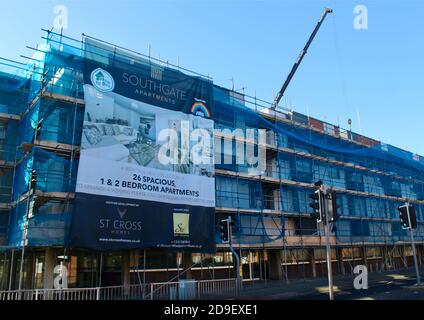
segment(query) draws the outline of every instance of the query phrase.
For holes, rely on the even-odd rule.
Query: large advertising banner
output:
[[[70,234],[70,246],[102,250],[119,250],[135,248],[159,247],[212,253],[215,249],[215,190],[213,152],[212,83],[199,77],[193,77],[172,69],[155,64],[136,62],[118,62],[103,64],[86,59],[85,63],[84,80],[85,112],[76,189],[75,207]]]

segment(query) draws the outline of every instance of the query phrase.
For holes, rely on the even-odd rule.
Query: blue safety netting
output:
[[[385,160],[396,157],[400,165],[407,166],[419,170],[424,170],[424,158],[417,160],[413,160],[413,154],[407,151],[382,143],[377,144],[371,147],[367,147],[359,146],[353,143],[330,137],[325,137],[321,134],[289,124],[279,122],[275,123],[262,117],[259,112],[266,108],[250,108],[244,103],[237,99],[232,98],[228,95],[228,91],[215,87],[214,93],[215,107],[215,112],[222,115],[229,114],[242,114],[246,121],[250,121],[255,124],[260,128],[269,129],[308,146],[340,154],[352,156],[363,156]]]
[[[36,246],[63,246],[66,242],[66,236],[72,213],[72,204],[69,205],[59,201],[50,201],[39,206],[38,205],[36,200],[34,206],[37,209],[34,215],[29,217],[28,224],[27,245],[31,247]],[[22,232],[26,218],[27,211],[29,205],[34,205],[30,202],[24,201],[11,209],[11,229],[9,233],[8,246],[20,247],[22,242]]]
[[[25,108],[24,102],[27,101],[27,96],[28,88],[30,83],[29,79],[13,75],[0,71],[0,113],[9,114],[20,114]],[[0,61],[0,68],[1,66],[1,59]]]
[[[33,206],[32,215],[29,220],[28,246],[45,245],[63,245],[65,242],[70,219],[72,214],[73,205],[70,200],[53,200],[42,195],[34,195],[19,202],[11,208],[11,220],[9,236],[9,245],[14,246],[18,246],[22,237],[22,230],[23,226],[29,206]],[[32,170],[36,170],[37,174],[37,181],[36,190],[44,193],[53,192],[71,192],[75,191],[75,179],[78,162],[70,160],[48,151],[35,147],[32,152],[25,157],[16,168],[13,198],[16,200],[28,190]],[[70,166],[72,166],[71,175],[70,172]]]
[[[345,168],[283,152],[277,152],[274,169],[261,175],[311,184],[320,179],[327,185],[349,190],[381,195],[388,195],[400,198],[424,199],[424,184],[419,181],[411,182],[411,177],[424,181],[424,167],[422,158],[415,159],[412,153],[381,143],[369,147],[356,144],[350,141],[321,134],[292,124],[293,119],[287,110],[283,115],[287,121],[282,122],[264,119],[261,115],[264,109],[233,96],[226,89],[215,87],[214,93],[215,105],[215,127],[220,130],[251,129],[265,129],[272,132],[271,136],[267,135],[267,143],[276,146],[345,162],[364,167],[402,176],[405,180],[398,180],[390,175],[386,176],[357,170],[355,167]],[[275,198],[271,195],[271,204],[264,199],[265,190],[258,181],[244,181],[240,178],[216,176],[217,207],[238,209],[236,219],[239,225],[237,236],[240,243],[259,243],[278,240],[284,235],[292,236],[322,235],[322,230],[316,228],[304,214],[310,211],[308,194],[311,189],[279,185],[280,204],[276,203]],[[340,210],[344,218],[336,224],[333,231],[341,242],[387,242],[406,241],[408,234],[399,227],[397,207],[403,202],[391,200],[343,194],[340,201],[344,204]],[[266,209],[276,209],[281,208],[285,215],[294,217],[296,225],[286,228],[284,217],[278,218],[267,215]],[[230,164],[217,164],[217,168],[246,174],[249,168],[244,165],[239,165],[234,162]],[[420,222],[424,220],[424,205],[414,204]],[[416,231],[418,239],[422,239],[424,235],[422,222]],[[384,218],[391,219],[389,223],[380,220]],[[244,213],[253,209],[257,213]],[[255,131],[255,141],[258,141],[258,135]],[[375,218],[381,221],[370,221]],[[235,154],[234,143],[232,153]],[[363,220],[356,221],[362,216]],[[243,184],[250,185],[244,188]]]
[[[276,146],[382,171],[391,175],[387,176],[363,172],[353,168],[342,168],[331,164],[304,158],[278,151],[266,176],[287,180],[308,183],[321,179],[325,184],[349,190],[401,198],[424,199],[424,159],[411,153],[377,141],[373,146],[366,147],[352,142],[357,135],[349,131],[347,135],[352,141],[322,134],[293,123],[308,125],[308,117],[294,112],[277,110],[279,115],[284,121],[273,121],[269,107],[223,88],[215,86],[213,92],[215,104],[214,120],[216,129],[256,129],[255,140],[259,139],[257,129],[266,129],[272,133],[267,138],[267,143]],[[235,231],[238,242],[255,244],[279,240],[284,241],[284,236],[321,235],[321,230],[310,224],[309,218],[302,215],[309,212],[308,188],[280,185],[272,189],[260,182],[242,178],[216,176],[216,207],[236,209],[235,218],[236,222]],[[90,57],[104,63],[131,63],[135,56],[125,54],[121,49],[108,50],[109,46],[99,47],[97,42],[86,42],[84,47],[81,42],[53,33],[47,33],[44,44],[38,48],[37,63],[32,63],[24,77],[9,79],[0,81],[0,96],[4,92],[15,93],[14,89],[22,91],[12,99],[24,99],[25,103],[18,104],[22,110],[27,110],[27,102],[37,95],[43,86],[50,92],[83,99],[82,66],[84,59]],[[405,240],[406,233],[398,227],[396,207],[401,203],[393,200],[369,198],[344,193],[341,197],[341,211],[344,218],[336,224],[334,231],[340,242],[392,242]],[[7,129],[11,136],[19,134],[18,145],[33,142],[37,127],[39,140],[76,145],[80,144],[84,109],[73,104],[40,98],[23,116],[18,125],[11,125]],[[66,192],[75,190],[75,181],[78,162],[35,147],[29,155],[19,154],[23,159],[16,168],[13,201],[17,199],[28,190],[29,174],[34,167],[38,173],[38,189],[44,192]],[[30,245],[61,245],[66,237],[67,224],[72,213],[72,202],[50,201],[38,205],[29,225],[36,231],[28,233]],[[25,202],[21,202],[12,208],[12,226],[9,243],[18,245],[22,235],[21,230]],[[217,164],[216,168],[245,173],[250,171],[252,166],[233,164]],[[424,206],[415,205],[420,223],[416,234],[420,240],[423,235]],[[286,226],[286,215],[295,218],[295,225]],[[268,214],[268,210],[281,210],[285,215]],[[16,144],[10,143],[10,159],[14,159],[13,151]],[[370,218],[387,219],[390,221],[370,221]],[[147,60],[139,56],[137,64]],[[255,210],[254,213],[240,213],[247,210]],[[395,178],[394,175],[402,176],[404,180]],[[411,182],[411,177],[422,182]]]

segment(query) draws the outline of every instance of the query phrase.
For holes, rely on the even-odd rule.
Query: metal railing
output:
[[[188,280],[176,282],[151,283],[136,285],[85,288],[53,289],[36,289],[22,290],[0,291],[0,301],[9,300],[195,300],[225,298],[236,298],[238,293],[236,279],[219,279],[215,280]]]

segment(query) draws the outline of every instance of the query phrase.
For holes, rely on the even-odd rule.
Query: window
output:
[[[353,220],[355,221],[351,221],[351,230],[352,236],[369,236],[369,227],[368,223],[360,220]]]
[[[296,181],[307,182],[311,182],[313,178],[312,168],[311,161],[309,160],[301,159],[297,158],[295,161],[295,172],[293,173],[293,177]]]
[[[339,171],[337,167],[331,166],[329,167],[328,168],[328,175],[330,179],[337,179],[341,178],[339,176]]]
[[[7,124],[3,122],[0,121],[0,138],[1,140],[5,139],[6,135]]]
[[[215,265],[232,265],[233,261],[233,257],[231,252],[217,252],[214,257],[214,261]]]
[[[296,235],[312,235],[316,234],[317,230],[317,223],[315,219],[309,218],[300,218],[296,220]]]
[[[334,126],[327,123],[324,123],[324,130],[327,134],[334,135],[335,135],[335,128]]]

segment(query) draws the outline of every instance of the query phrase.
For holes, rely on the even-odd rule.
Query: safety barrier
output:
[[[0,291],[0,301],[9,300],[195,300],[225,298],[233,298],[237,297],[237,279],[218,279],[216,280],[183,280],[175,282],[151,283],[136,285],[84,288],[52,289],[40,289]]]

